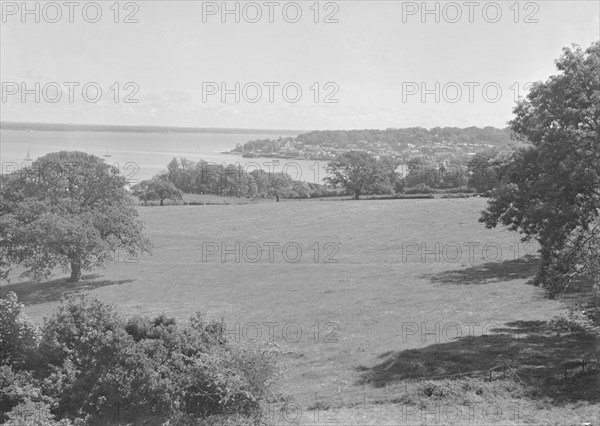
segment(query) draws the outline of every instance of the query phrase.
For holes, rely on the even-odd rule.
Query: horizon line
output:
[[[128,124],[114,124],[80,123],[44,122],[0,121],[0,129],[11,130],[23,130],[32,129],[43,131],[51,131],[57,128],[64,131],[84,131],[88,130],[93,131],[110,131],[115,129],[154,132],[174,131],[178,132],[207,133],[213,132],[217,133],[224,132],[235,133],[233,132],[252,133],[307,133],[312,130],[284,129],[271,129],[224,127],[203,127],[181,126],[148,125],[140,124],[136,125]]]
[[[171,131],[182,133],[244,133],[248,134],[269,133],[296,133],[300,134],[318,131],[332,132],[337,131],[351,131],[374,130],[382,131],[393,129],[422,128],[428,130],[436,128],[454,128],[462,130],[470,128],[475,128],[484,129],[489,127],[500,130],[505,130],[511,126],[502,127],[489,126],[476,126],[474,125],[465,127],[447,126],[435,126],[430,128],[418,126],[397,127],[377,128],[331,129],[324,130],[274,129],[247,128],[227,127],[201,127],[185,126],[151,125],[111,124],[77,123],[40,122],[0,121],[0,129],[9,130],[70,131],[107,131],[116,130],[145,131],[149,133]]]

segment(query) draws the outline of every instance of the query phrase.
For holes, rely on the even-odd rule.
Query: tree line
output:
[[[323,184],[311,183],[293,179],[286,173],[257,170],[247,171],[242,165],[209,163],[203,160],[195,162],[182,158],[174,158],[168,165],[166,171],[133,187],[132,192],[142,201],[160,201],[161,206],[168,199],[175,201],[182,200],[182,194],[207,194],[240,197],[299,198],[310,198],[337,195],[352,195],[356,200],[362,195],[390,195],[402,193],[407,189],[412,189],[416,192],[429,193],[433,190],[462,189],[466,192],[487,193],[500,183],[499,164],[506,160],[508,151],[491,149],[477,154],[468,163],[456,162],[440,163],[420,158],[411,159],[407,164],[407,173],[404,177],[397,171],[401,160],[388,157],[377,157],[364,151],[349,150],[340,154],[326,165],[327,176]]]
[[[305,198],[336,195],[340,194],[339,190],[328,188],[324,184],[311,183],[293,179],[289,174],[281,172],[268,172],[258,169],[250,171],[238,164],[219,164],[209,163],[203,160],[195,162],[183,158],[179,159],[173,158],[167,166],[167,170],[146,181],[132,187],[132,193],[143,201],[160,200],[162,206],[165,199],[180,200],[182,193],[191,194],[207,194],[238,197],[284,198]]]

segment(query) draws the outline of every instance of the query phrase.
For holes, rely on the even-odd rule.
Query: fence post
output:
[[[489,380],[491,383],[492,379],[492,371],[490,368],[489,373]]]

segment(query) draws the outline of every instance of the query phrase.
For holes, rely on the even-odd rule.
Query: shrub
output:
[[[405,387],[398,389],[398,393],[394,397],[391,402],[412,405],[419,405],[423,408],[443,402],[445,404],[453,403],[463,405],[467,405],[484,401],[493,401],[499,398],[520,397],[524,394],[524,387],[520,384],[513,380],[499,380],[492,382],[486,382],[476,378],[463,377],[452,379],[427,380],[408,383]]]
[[[140,424],[159,424],[175,419],[202,417],[223,414],[237,414],[245,416],[260,416],[262,405],[269,397],[278,378],[277,352],[268,347],[239,347],[228,342],[225,333],[226,328],[223,321],[206,320],[198,312],[187,324],[179,325],[175,319],[161,315],[153,319],[138,316],[125,321],[118,316],[114,308],[99,301],[79,296],[63,302],[45,324],[39,350],[46,363],[40,367],[38,372],[43,378],[42,387],[44,394],[56,401],[55,413],[61,418],[82,419],[91,424],[113,424],[117,422]]]
[[[43,395],[38,383],[33,377],[31,373],[27,371],[15,371],[10,365],[1,365],[0,370],[0,420],[5,421],[8,419],[7,414],[15,407],[28,401],[39,402],[51,402],[51,399]]]
[[[580,311],[572,308],[567,314],[560,314],[552,318],[549,324],[550,329],[566,332],[580,333],[585,334],[600,335],[600,296],[594,295],[582,306],[583,310]]]
[[[18,298],[14,292],[9,292],[6,297],[0,300],[0,346],[2,350],[0,352],[0,365],[11,365],[17,369],[24,368],[31,364],[34,360],[34,356],[39,338],[39,334],[35,326],[21,312],[23,305],[18,302]]]
[[[461,186],[459,187],[449,188],[444,191],[444,192],[449,194],[466,193],[474,193],[475,189],[474,188],[470,188],[466,186]]]
[[[600,329],[600,296],[596,294],[592,296],[588,302],[584,306],[583,315],[588,319],[592,326],[596,328],[596,330]]]
[[[3,425],[10,426],[36,426],[40,425],[49,426],[70,426],[73,424],[68,420],[64,419],[60,421],[55,421],[55,416],[50,412],[50,407],[47,403],[36,401],[26,400],[12,409],[8,414],[8,421]]]
[[[349,195],[345,189],[341,188],[329,188],[322,186],[312,189],[309,193],[310,198],[321,198],[341,196],[345,195]]]
[[[430,199],[434,198],[434,194],[402,194],[400,193],[393,196],[392,199]]]
[[[469,198],[473,195],[470,194],[460,193],[456,193],[452,194],[445,194],[440,198],[447,198],[445,199],[454,198]]]
[[[431,194],[434,192],[433,189],[426,185],[422,183],[418,185],[410,188],[405,189],[405,194]]]
[[[107,397],[101,392],[106,383],[101,381],[118,367],[117,360],[126,353],[126,349],[134,340],[124,331],[123,324],[112,307],[97,300],[90,300],[85,296],[75,296],[62,303],[44,325],[39,352],[45,364],[40,367],[39,373],[44,377],[43,386],[44,392],[56,400],[58,405],[55,413],[61,417],[78,417],[95,416]],[[118,388],[109,391],[118,393]]]

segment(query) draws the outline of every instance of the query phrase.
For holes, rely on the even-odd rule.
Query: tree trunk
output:
[[[72,259],[71,262],[71,275],[69,281],[75,283],[80,281],[81,279],[81,258],[80,254],[75,254]]]
[[[164,205],[163,201],[165,200],[161,199],[160,202],[160,206],[163,206]]]
[[[355,200],[359,200],[360,193],[359,191],[355,191],[354,194],[354,195],[353,199]]]

